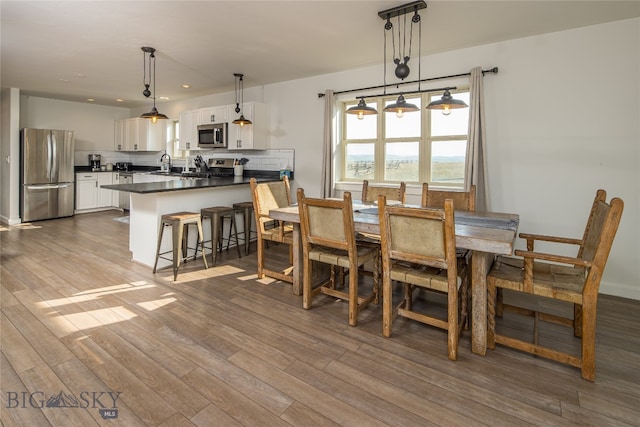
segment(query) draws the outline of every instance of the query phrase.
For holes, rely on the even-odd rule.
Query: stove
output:
[[[227,177],[232,177],[234,174],[234,159],[222,159],[210,158],[207,163],[206,170],[191,172],[183,172],[181,177],[190,178],[204,178]]]

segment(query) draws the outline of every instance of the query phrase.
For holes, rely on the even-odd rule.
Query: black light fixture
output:
[[[372,107],[366,105],[364,98],[365,97],[361,97],[359,103],[355,106],[349,108],[346,112],[348,114],[357,114],[357,119],[362,120],[365,115],[374,115],[378,113],[376,109]]]
[[[394,112],[396,113],[396,116],[400,118],[403,117],[405,112],[415,112],[420,110],[415,104],[407,103],[404,97],[401,93],[395,103],[390,104],[384,108],[384,111],[389,113]]]
[[[240,117],[233,121],[232,123],[242,126],[247,125],[251,125],[252,123],[250,120],[246,119],[242,113],[241,104],[243,105],[243,74],[234,73],[235,81],[235,87],[236,103],[235,112],[240,113]],[[240,94],[240,102],[239,99],[239,92]]]
[[[450,114],[452,109],[468,108],[468,105],[464,101],[455,99],[450,94],[449,88],[446,88],[440,100],[435,100],[428,104],[426,108],[436,110],[442,110],[442,114],[446,115]]]
[[[413,26],[417,23],[419,32],[418,39],[419,46],[418,59],[418,83],[420,87],[420,65],[421,43],[421,18],[418,11],[427,7],[426,3],[423,0],[419,0],[397,7],[380,12],[378,14],[380,18],[386,21],[384,27],[385,59],[385,86],[386,84],[386,62],[387,30],[391,33],[393,54],[392,55],[393,61],[396,65],[395,73],[396,77],[402,80],[408,77],[410,73],[410,69],[408,65],[411,56],[413,33]],[[420,110],[415,104],[407,103],[402,92],[396,101],[384,108],[384,111],[390,113],[394,111],[399,118],[403,117],[405,112],[415,112]],[[396,42],[392,18],[397,18],[398,40],[396,53]],[[407,14],[414,12],[410,22],[407,26]],[[407,49],[407,30],[409,43]]]
[[[152,123],[156,123],[158,119],[168,119],[168,116],[158,112],[155,103],[155,90],[156,86],[155,81],[155,64],[156,60],[155,53],[155,48],[149,47],[142,47],[143,55],[143,83],[145,87],[142,94],[148,99],[152,94],[149,88],[153,79],[153,107],[151,111],[140,116],[142,118],[150,119]],[[147,53],[149,57],[149,79],[147,80],[146,64],[147,60]],[[151,66],[153,61],[153,73]]]

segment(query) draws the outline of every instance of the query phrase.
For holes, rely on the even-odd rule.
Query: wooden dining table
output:
[[[487,289],[486,276],[497,254],[504,255],[512,254],[519,224],[519,215],[504,213],[456,211],[455,216],[456,247],[470,250],[472,263],[472,351],[477,354],[486,355],[487,320]],[[269,216],[274,219],[293,223],[293,292],[297,295],[301,294],[303,277],[302,266],[302,249],[299,212],[297,206],[290,206],[269,211]],[[354,227],[356,232],[375,234],[380,235],[378,210],[376,205],[354,201]],[[410,207],[420,206],[404,205]]]

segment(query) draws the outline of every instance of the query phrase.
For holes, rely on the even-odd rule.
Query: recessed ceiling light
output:
[[[82,78],[86,77],[86,75],[82,73],[75,73],[73,74],[75,77]]]
[[[87,101],[89,102],[93,102],[96,100],[93,98],[87,98]]]
[[[187,84],[182,84],[181,87],[186,89],[191,88],[191,85]]]
[[[165,96],[161,96],[160,99],[161,100],[169,100],[169,98]]]
[[[124,102],[124,100],[120,98],[117,98],[116,101],[119,102]]]
[[[59,78],[59,81],[66,83],[68,83],[71,81],[67,80],[69,79]]]

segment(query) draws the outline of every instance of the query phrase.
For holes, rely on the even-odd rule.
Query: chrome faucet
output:
[[[165,153],[161,156],[160,161],[161,165],[162,163],[162,169],[164,169],[164,163],[165,159],[168,159],[168,170],[170,173],[171,169],[171,157],[168,153]]]

